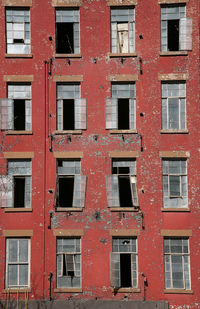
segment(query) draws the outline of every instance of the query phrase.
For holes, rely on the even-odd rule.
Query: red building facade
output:
[[[132,305],[167,306],[171,308],[198,308],[200,304],[199,280],[200,276],[199,239],[199,108],[198,61],[199,57],[198,0],[110,0],[106,1],[53,0],[49,1],[27,0],[2,0],[0,5],[1,37],[0,55],[1,139],[1,178],[0,189],[1,193],[0,268],[1,276],[0,281],[1,301],[22,299],[59,301],[69,299],[112,300],[111,306],[116,306],[116,301],[128,300]]]

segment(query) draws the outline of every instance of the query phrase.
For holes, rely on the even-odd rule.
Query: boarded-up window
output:
[[[139,207],[137,191],[136,170],[136,160],[117,159],[117,160],[113,159],[112,166],[112,175],[106,176],[107,190],[107,197],[108,207]]]
[[[192,18],[186,18],[186,7],[183,3],[179,5],[169,5],[161,7],[161,50],[165,52],[168,51],[191,50],[192,50]]]
[[[138,284],[138,268],[137,245],[137,238],[126,237],[128,238],[113,238],[112,244],[111,267],[111,286],[117,289],[120,288],[128,288],[130,287],[137,288]]]
[[[57,129],[60,130],[75,130],[86,129],[87,125],[86,106],[86,99],[84,99],[80,98],[80,84],[58,84],[57,87]]]
[[[135,51],[135,19],[134,8],[112,8],[111,11],[111,52],[114,53],[131,53]]]
[[[31,52],[30,37],[30,10],[27,8],[6,8],[6,24],[7,46],[7,53],[10,54],[28,54]]]
[[[30,239],[22,238],[19,239],[15,238],[8,238],[6,241],[6,288],[12,289],[21,288],[26,288],[30,287]]]
[[[23,208],[21,207],[30,208],[31,206],[31,161],[29,160],[8,160],[8,174],[6,183],[7,187],[6,192],[6,201],[7,201],[4,207],[6,207]]]
[[[169,208],[181,208],[188,207],[188,200],[187,179],[187,169],[186,160],[163,160],[163,172],[162,170],[163,176],[163,201],[164,207]]]
[[[81,242],[80,238],[58,238],[57,241],[57,288],[82,287],[81,286]]]
[[[178,289],[189,290],[191,289],[190,276],[190,261],[189,242],[189,238],[175,238],[177,237],[170,238],[166,237],[164,240],[164,247],[165,269],[165,289]]]
[[[112,83],[112,98],[106,98],[106,105],[105,109],[106,113],[106,129],[132,130],[136,128],[136,102],[135,83]]]
[[[81,175],[81,165],[80,160],[58,160],[57,165],[57,191],[56,193],[57,197],[56,202],[57,207],[76,207],[80,208],[85,206],[86,183],[87,176]]]
[[[165,129],[176,130],[182,130],[186,129],[186,86],[185,82],[172,82],[168,83],[163,81],[162,86],[162,129],[167,130]]]
[[[61,8],[63,9],[56,9],[56,53],[63,54],[71,54],[75,53],[76,54],[80,53],[80,47],[79,14],[79,9],[65,9]]]

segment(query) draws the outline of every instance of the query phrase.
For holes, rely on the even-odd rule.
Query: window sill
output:
[[[109,53],[109,57],[111,58],[118,57],[124,57],[122,58],[127,57],[137,57],[137,53]]]
[[[82,58],[82,55],[80,54],[55,54],[55,56],[54,54],[55,58]]]
[[[13,208],[4,208],[4,212],[32,212],[33,209],[31,208],[15,208],[11,207]]]
[[[110,207],[110,209],[109,207],[110,211],[117,212],[121,212],[119,211],[124,212],[138,212],[139,208],[137,207]]]
[[[164,289],[164,293],[167,294],[167,293],[172,294],[193,294],[193,290],[189,290],[175,289]]]
[[[10,54],[6,53],[5,56],[5,58],[33,58],[33,54]]]
[[[56,210],[58,212],[65,212],[63,211],[70,212],[82,212],[83,210],[83,208],[79,207],[57,207]]]
[[[55,291],[53,292],[58,293],[76,293],[79,292],[77,293],[82,293],[82,288],[57,288],[53,290]]]
[[[188,54],[188,52],[186,51],[168,51],[166,52],[160,52],[160,56],[187,56]]]
[[[6,131],[6,135],[32,135],[33,133],[33,131],[25,131],[21,130],[23,131],[12,130],[10,131]]]
[[[113,288],[113,292],[118,293],[139,293],[142,291],[138,288],[115,288],[117,289]]]
[[[160,133],[163,134],[187,134],[190,132],[187,130],[174,130],[168,129],[170,130],[160,130]]]
[[[112,134],[137,134],[137,130],[109,130],[109,133]]]
[[[64,130],[62,131],[55,131],[52,133],[58,135],[69,134],[82,134],[82,130]]]
[[[190,212],[190,209],[188,208],[162,208],[160,209],[164,212]]]
[[[3,288],[2,293],[8,293],[6,294],[11,293],[26,293],[26,292],[30,293],[31,291],[31,289],[29,288],[23,288],[19,289],[21,288],[16,289],[15,287],[15,289],[9,288],[8,289],[4,289]]]

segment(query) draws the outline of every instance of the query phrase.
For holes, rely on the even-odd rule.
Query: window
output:
[[[168,51],[175,51],[192,50],[192,18],[186,18],[186,5],[169,5],[161,7],[161,50],[165,52]]]
[[[134,130],[136,127],[135,113],[136,105],[135,83],[112,83],[112,98],[106,98],[106,129],[131,130]]]
[[[112,265],[111,276],[111,283],[114,288],[137,288],[138,284],[138,267],[137,244],[137,238],[113,238],[112,247],[112,260],[111,267]]]
[[[86,185],[86,176],[81,175],[81,164],[80,160],[57,160],[57,193],[56,206],[59,207],[69,208],[70,207],[76,207],[80,208],[84,207],[85,203]]]
[[[21,288],[26,288],[30,287],[30,239],[22,238],[16,239],[18,238],[8,238],[6,241],[6,288],[12,289]]]
[[[80,238],[58,238],[57,241],[57,288],[76,288],[81,287],[81,242]]]
[[[86,129],[86,99],[81,99],[80,96],[80,84],[57,84],[57,128],[59,131],[68,130],[77,130]]]
[[[20,84],[8,84],[7,91],[8,99],[1,99],[0,103],[1,111],[1,129],[9,130],[24,131],[30,131],[32,128],[31,120],[32,116],[31,101],[31,85],[26,83],[24,84],[18,83]]]
[[[173,82],[167,83],[163,82],[162,85],[162,129],[167,130],[185,130],[186,128],[186,86],[185,82]]]
[[[129,159],[113,159],[112,164],[112,175],[107,176],[107,195],[108,207],[139,207],[137,192],[136,179],[136,161]]]
[[[80,44],[79,23],[79,9],[56,9],[56,53],[61,54],[76,54],[80,53]]]
[[[8,164],[7,169],[8,175],[2,176],[0,178],[0,191],[2,199],[2,207],[25,208],[31,208],[31,160],[8,160]]]
[[[166,289],[179,289],[190,290],[191,286],[190,285],[190,267],[189,246],[189,242],[188,238],[176,238],[178,237],[170,238],[165,237],[164,240],[164,246],[165,268],[165,285]]]
[[[186,160],[163,160],[163,201],[164,207],[169,208],[181,208],[188,207],[188,203],[187,182],[187,169]]]
[[[135,50],[135,19],[134,8],[123,8],[120,7],[116,8],[112,8],[111,11],[111,52],[114,53],[133,53]]]
[[[7,53],[10,54],[30,54],[31,49],[30,40],[30,10],[27,8],[6,8],[6,23],[7,45]]]

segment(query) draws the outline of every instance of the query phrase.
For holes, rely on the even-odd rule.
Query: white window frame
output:
[[[30,288],[30,260],[31,246],[31,242],[30,238],[25,238],[21,237],[19,238],[7,238],[6,241],[6,274],[5,287],[11,289],[19,289]],[[18,262],[20,261],[14,262],[10,262],[9,259],[9,240],[14,240],[18,240],[18,246],[17,251],[18,249],[17,256],[18,260],[19,258],[19,239],[24,240],[24,239],[28,240],[28,261],[26,262]],[[9,285],[8,280],[8,269],[9,265],[18,265],[18,276],[17,280],[18,284],[16,285]],[[25,285],[19,285],[19,265],[25,265],[23,264],[28,265],[28,284],[24,286]]]
[[[168,289],[172,289],[189,290],[191,289],[191,285],[190,266],[190,257],[189,238],[187,237],[164,237],[164,252],[165,272],[165,288]],[[182,264],[181,262],[182,267],[183,283],[183,288],[178,287],[174,287],[173,272],[174,274],[172,267],[172,257],[176,257],[174,256],[181,257],[182,259]],[[183,251],[179,253],[172,252],[170,249],[169,252],[166,252],[165,249],[165,241],[168,240],[169,240],[169,247],[171,250],[171,240],[179,240],[184,241],[182,240],[187,240],[187,245],[188,251],[189,252],[185,253]],[[188,266],[188,276],[189,286],[186,286],[186,274],[184,257],[187,257],[188,259],[187,268]],[[170,286],[167,286],[167,282],[166,284],[167,278],[167,273],[169,273],[169,277],[171,277],[167,280],[170,281]],[[167,264],[169,264],[169,271],[167,271]],[[169,258],[169,262],[167,261],[167,257]],[[183,244],[182,242],[182,246],[183,248]]]
[[[116,269],[114,265],[114,262],[116,258],[116,256],[118,256],[117,258],[120,262],[120,255],[123,254],[130,254],[131,256],[131,270],[130,268],[131,276],[131,287],[129,288],[138,288],[138,241],[137,237],[123,237],[117,236],[119,237],[113,237],[112,241],[112,245],[111,264],[111,286],[118,289],[121,288],[125,288],[120,285],[121,286],[116,286],[114,276],[114,270],[115,272],[118,271],[119,273],[119,281],[121,281],[120,274],[120,266],[119,264],[119,269]],[[136,252],[130,251],[114,251],[113,248],[113,239],[118,240],[118,243],[120,239],[126,241],[126,240],[130,241],[131,240],[135,240],[136,250]],[[133,262],[135,257],[135,260],[136,268],[134,271],[133,266]],[[134,279],[133,273],[134,272],[136,273],[136,277]],[[136,284],[134,284],[134,280],[136,281]]]
[[[6,10],[6,37],[7,42],[6,46],[8,55],[9,54],[30,54],[31,50],[31,45],[30,16],[30,8],[28,7],[25,8],[23,7],[18,8],[14,7],[7,7]],[[24,14],[24,18],[20,18],[25,20],[21,21],[23,20],[17,22],[9,20],[9,19],[13,19],[10,17],[16,18],[13,13],[13,15],[9,14],[8,12],[14,12],[13,11],[18,12],[16,11],[24,12]],[[20,40],[21,38],[25,41],[22,43],[15,43],[14,41],[16,29],[14,28],[19,28],[21,27],[23,31],[18,30],[22,32],[22,36],[18,35]],[[29,34],[28,39],[26,36],[28,32]],[[25,12],[29,12],[26,17]],[[19,20],[19,15],[18,18]]]
[[[165,130],[186,130],[186,83],[181,81],[173,81],[171,82],[163,82],[161,83],[162,93],[162,129]],[[179,119],[177,128],[171,128],[170,124],[169,113],[169,100],[171,99],[177,99],[178,101],[178,119]],[[170,85],[177,85],[179,89],[177,95],[173,94],[174,95],[170,95],[170,93],[165,94],[164,96],[164,88],[165,86],[167,92],[170,92],[169,88],[168,89],[166,88]],[[185,89],[181,89],[181,88],[183,84]]]
[[[187,160],[169,159],[163,159],[162,162],[163,166],[162,170],[163,184],[163,202],[164,208],[184,208],[188,207],[188,191],[187,166]],[[165,172],[164,169],[165,162],[167,162],[169,169],[169,165],[171,161],[175,162],[179,165],[180,171],[181,169],[181,161],[185,162],[186,167],[185,165],[186,172],[174,173],[169,172]],[[180,191],[180,195],[172,195],[170,191],[170,176],[172,176],[179,177]],[[185,195],[184,195],[182,187],[184,186],[184,177],[186,180],[186,190],[187,194]],[[167,195],[165,195],[166,189],[165,191],[165,186],[169,187],[168,188]],[[167,184],[165,180],[167,176]]]
[[[116,53],[123,54],[134,53],[135,51],[135,7],[122,7],[118,6],[120,7],[111,7],[111,53],[115,54]],[[127,36],[128,36],[127,40],[128,46],[127,44],[128,50],[126,51],[120,50],[120,40],[121,42],[123,36],[122,33],[123,31],[120,31],[119,27],[118,27],[120,24],[125,26],[126,24],[128,29],[123,32],[127,32]],[[120,14],[113,15],[114,12],[125,11],[129,10],[128,11],[128,21],[126,16],[124,19],[123,19]],[[133,18],[131,18],[131,11],[133,11]]]
[[[80,278],[80,284],[79,288],[81,288],[82,274],[82,261],[81,257],[82,247],[81,237],[60,237],[58,238],[57,239],[57,243],[59,238],[59,240],[68,239],[74,239],[75,241],[79,240],[80,242],[80,251],[59,251],[59,253],[57,249],[56,248],[57,263],[56,261],[57,277],[57,282],[56,284],[59,289],[58,278],[65,277],[69,278],[72,276],[66,276],[62,275],[63,267],[63,255],[71,255],[73,256],[74,266],[74,272],[79,272],[80,274],[80,276],[73,276],[79,278]],[[76,267],[76,256],[80,256],[80,270],[77,270]],[[61,256],[61,267],[60,271],[58,269],[58,256]],[[65,288],[73,288],[73,286],[68,286]],[[58,273],[60,272],[60,274]],[[75,286],[74,288],[76,288]]]

